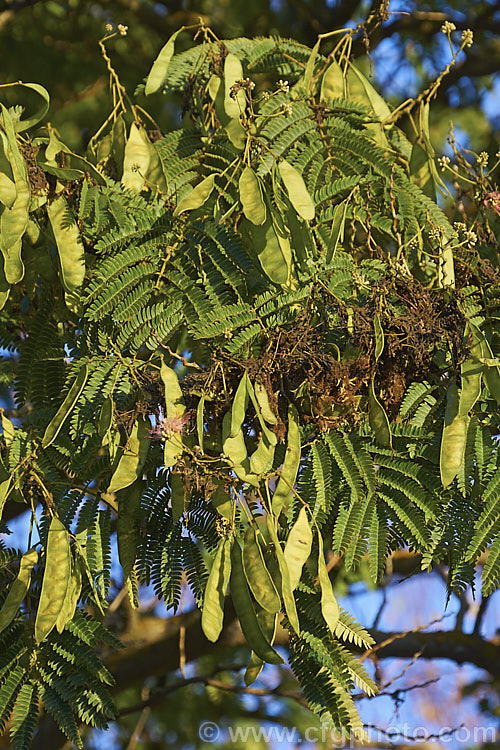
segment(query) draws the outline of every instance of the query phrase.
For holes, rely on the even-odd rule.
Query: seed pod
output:
[[[201,623],[204,634],[211,642],[217,641],[223,626],[224,602],[226,592],[231,571],[231,558],[230,551],[232,540],[229,536],[220,540],[207,582],[204,596]]]
[[[258,541],[254,528],[250,525],[246,531],[244,539],[243,550],[243,565],[246,578],[253,595],[260,606],[269,612],[279,612],[281,605],[281,601],[271,576],[265,564],[262,549]]]
[[[37,614],[35,622],[35,639],[38,644],[46,639],[56,624],[63,608],[68,594],[68,585],[71,579],[71,554],[67,529],[57,517],[53,517],[49,527],[46,546],[45,567]]]
[[[303,567],[310,555],[312,543],[312,533],[307,516],[306,508],[302,507],[295,523],[290,531],[284,550],[284,557],[288,568],[291,588],[293,592],[298,585],[301,577]]]

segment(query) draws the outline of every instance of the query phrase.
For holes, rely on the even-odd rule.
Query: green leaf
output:
[[[79,372],[60,407],[55,415],[45,430],[42,440],[42,448],[46,448],[51,445],[58,435],[64,423],[71,412],[84,388],[88,375],[88,369],[86,364]]]
[[[307,189],[301,174],[290,163],[283,159],[279,164],[279,171],[291,202],[299,216],[307,221],[311,221],[315,215],[315,208],[314,203]]]
[[[184,27],[173,33],[161,50],[154,62],[146,80],[145,91],[146,96],[155,93],[163,86],[167,79],[169,66],[175,50],[175,40]]]

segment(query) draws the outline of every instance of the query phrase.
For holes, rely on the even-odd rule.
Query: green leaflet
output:
[[[65,196],[61,195],[52,202],[47,205],[47,212],[52,228],[57,247],[60,262],[61,280],[65,293],[65,300],[68,307],[74,311],[78,310],[80,298],[79,291],[83,283],[85,274],[85,267],[84,248],[79,230],[73,214],[66,201]]]
[[[204,596],[201,621],[202,629],[207,639],[213,642],[217,641],[223,626],[224,602],[231,571],[232,554],[231,553],[232,537],[227,537],[220,540],[207,582]]]
[[[211,174],[194,187],[192,191],[181,200],[177,205],[172,215],[177,216],[183,212],[200,208],[209,198],[214,188],[216,174]]]
[[[486,366],[481,362],[482,351],[483,349],[481,340],[476,334],[474,328],[472,328],[473,342],[470,352],[470,357],[461,364],[461,384],[458,415],[462,417],[466,416],[472,408],[481,394],[481,383],[483,374]]]
[[[279,172],[285,186],[291,203],[300,217],[307,221],[311,221],[315,215],[315,208],[314,203],[307,189],[301,174],[290,163],[285,160],[281,160],[279,164]]]
[[[281,593],[287,617],[291,627],[299,636],[300,626],[296,606],[290,579],[290,573],[277,533],[275,525],[276,521],[271,514],[267,514],[267,526],[274,549],[281,577]]]
[[[49,526],[45,559],[45,567],[37,614],[35,622],[35,639],[37,643],[44,641],[55,626],[57,621],[64,606],[68,590],[68,585],[71,578],[71,554],[67,529],[58,518],[54,516]]]
[[[373,431],[378,442],[385,447],[392,447],[392,438],[390,424],[385,410],[375,394],[374,379],[372,378],[369,391],[369,422],[370,426]]]
[[[226,113],[229,118],[238,118],[244,111],[246,107],[246,96],[244,90],[240,89],[233,98],[231,95],[231,89],[236,82],[240,81],[244,78],[242,65],[240,60],[233,54],[229,53],[224,60],[224,108]]]
[[[145,89],[146,96],[157,92],[163,86],[167,79],[169,65],[175,50],[175,41],[178,35],[184,28],[184,26],[173,33],[161,50],[154,62],[146,80]]]
[[[147,455],[150,443],[149,430],[150,432],[150,424],[148,420],[141,415],[135,420],[129,437],[126,444],[121,450],[122,454],[120,458],[117,466],[111,478],[110,483],[106,491],[108,493],[114,493],[131,485],[134,481],[140,477]]]
[[[459,415],[459,406],[458,387],[454,378],[448,383],[447,400],[440,452],[440,471],[442,484],[445,489],[454,480],[458,473],[463,460],[465,450],[469,417]]]
[[[332,633],[334,634],[339,621],[340,609],[332,588],[331,582],[324,559],[323,544],[321,533],[318,528],[318,574],[321,590],[321,608],[324,619]]]
[[[293,592],[296,589],[300,581],[304,564],[308,559],[311,551],[312,541],[312,533],[307,516],[306,508],[302,505],[297,519],[291,529],[284,550],[284,557],[289,571],[290,585]]]
[[[150,166],[151,152],[151,144],[144,127],[133,122],[130,128],[129,135],[124,152],[122,184],[135,192],[140,193],[145,185],[145,180]]]
[[[28,591],[31,579],[32,570],[38,561],[38,554],[36,549],[32,548],[25,553],[21,558],[19,571],[17,576],[10,587],[9,591],[0,611],[0,633],[9,625],[17,614],[21,604]]]
[[[272,613],[280,611],[281,601],[271,576],[265,564],[262,549],[253,526],[248,526],[244,536],[243,551],[243,566],[246,579],[254,597],[260,606],[267,611]]]
[[[244,214],[249,221],[255,225],[261,225],[265,223],[266,219],[266,205],[263,199],[262,190],[260,179],[255,173],[251,167],[245,166],[239,179],[239,192]]]
[[[344,75],[340,66],[334,58],[331,63],[323,75],[321,85],[320,99],[327,104],[331,105],[335,99],[342,99],[346,98],[346,83]]]
[[[272,498],[272,510],[275,517],[278,517],[283,507],[287,505],[293,494],[293,487],[295,483],[300,465],[301,449],[301,445],[298,413],[296,407],[290,403],[288,410],[288,424],[287,447],[280,478],[278,482]]]
[[[88,375],[88,369],[86,364],[79,372],[77,377],[73,383],[60,407],[51,421],[48,425],[44,433],[42,440],[42,448],[46,448],[51,445],[58,435],[64,423],[71,412],[84,388]]]
[[[244,635],[251,649],[264,661],[274,664],[282,664],[283,660],[270,644],[261,630],[244,573],[242,561],[242,552],[239,544],[236,540],[231,547],[231,596]]]
[[[377,362],[383,352],[384,346],[384,334],[380,319],[380,315],[376,314],[374,317],[374,323],[375,345],[375,359]]]
[[[257,619],[260,627],[267,641],[272,645],[275,637],[278,617],[277,613],[271,613],[261,609],[257,614]],[[253,683],[258,677],[262,670],[264,663],[262,659],[253,651],[250,660],[244,674],[244,682],[247,687]]]

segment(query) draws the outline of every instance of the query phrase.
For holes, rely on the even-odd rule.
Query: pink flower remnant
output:
[[[177,417],[164,418],[159,421],[154,428],[149,431],[151,440],[154,441],[159,441],[170,438],[175,434],[183,431],[185,425],[189,422],[189,418],[188,414],[184,414],[183,416]]]
[[[500,191],[492,191],[485,196],[483,202],[486,207],[491,209],[500,214]]]

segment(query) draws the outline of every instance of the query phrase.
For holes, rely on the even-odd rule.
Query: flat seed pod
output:
[[[162,359],[160,374],[164,387],[166,407],[167,418],[179,418],[183,416],[185,412],[185,408],[182,391],[180,386],[178,377],[175,371],[166,365]]]
[[[58,251],[61,273],[61,280],[65,295],[66,304],[72,309],[77,309],[79,301],[79,290],[83,284],[85,273],[85,267],[84,248],[79,229],[72,212],[68,205],[64,196],[61,195],[52,202],[47,205],[47,212],[52,228]]]
[[[112,476],[110,483],[106,491],[108,493],[114,493],[131,485],[134,481],[140,477],[146,458],[150,443],[150,435],[149,437],[150,423],[143,416],[139,416],[135,421],[126,445],[121,450],[121,456],[115,471]]]
[[[350,64],[347,77],[349,90],[349,98],[369,108],[376,116],[380,120],[384,120],[390,116],[391,112],[386,102],[369,81],[354,64]]]
[[[249,228],[253,246],[263,270],[270,280],[276,284],[286,284],[288,280],[291,264],[291,253],[290,246],[282,245],[272,220],[269,216],[263,225],[258,226],[250,224]]]
[[[169,480],[171,490],[172,522],[175,524],[180,519],[184,512],[185,506],[185,487],[182,476],[175,471],[170,473]]]
[[[242,559],[242,552],[239,544],[236,540],[231,548],[231,596],[244,635],[251,649],[264,661],[273,664],[283,664],[283,659],[272,647],[261,630],[244,573]]]
[[[38,561],[38,554],[36,549],[32,548],[22,556],[18,575],[10,587],[9,591],[0,611],[0,633],[9,625],[17,614],[20,606],[28,591],[31,579],[32,570]]]
[[[123,171],[121,182],[127,188],[135,192],[140,193],[145,185],[145,181],[150,165],[151,154],[150,149],[151,144],[147,135],[142,125],[138,125],[134,122],[130,127],[129,136],[124,150]]]
[[[217,641],[223,626],[224,602],[231,571],[231,563],[232,557],[230,553],[232,540],[229,536],[220,540],[207,582],[204,597],[201,621],[202,629],[207,639],[213,642]]]
[[[307,221],[311,221],[315,215],[315,208],[313,200],[308,192],[304,181],[301,174],[290,163],[283,159],[279,164],[279,172],[288,194],[290,200],[298,215]]]
[[[197,411],[196,420],[197,430],[198,444],[202,454],[204,450],[204,405],[206,397],[205,391],[203,392],[198,403],[197,407]]]
[[[300,463],[301,451],[301,445],[298,413],[296,407],[290,403],[288,411],[288,424],[287,447],[281,475],[272,498],[272,510],[275,517],[278,517],[284,505],[288,504],[294,492],[289,488],[294,486],[297,476]]]
[[[250,472],[259,476],[270,470],[274,458],[275,446],[276,442],[270,443],[265,434],[262,434],[256,450],[254,452],[250,457]]]
[[[336,99],[341,99],[346,98],[346,84],[344,75],[340,66],[336,60],[334,59],[323,75],[321,85],[321,90],[320,99],[327,104],[331,104]]]
[[[481,361],[482,351],[482,344],[480,339],[475,335],[473,330],[473,344],[470,351],[470,357],[461,364],[461,384],[458,413],[460,417],[467,415],[474,405],[481,394],[482,386],[482,378],[485,366]]]
[[[370,426],[373,431],[378,442],[385,447],[392,447],[392,438],[390,424],[385,410],[375,394],[374,380],[372,378],[369,391],[369,422]]]
[[[88,369],[85,365],[79,372],[77,377],[73,383],[60,407],[46,429],[42,439],[42,448],[46,448],[53,443],[60,431],[63,425],[77,401],[85,385],[88,375]]]
[[[117,171],[117,176],[121,179],[123,172],[123,167],[125,151],[125,148],[127,140],[126,125],[121,112],[113,124],[111,148]]]
[[[458,473],[464,457],[469,419],[467,415],[459,416],[458,412],[459,404],[458,390],[456,380],[452,379],[449,384],[447,394],[447,400],[440,452],[440,471],[442,484],[445,489],[454,480]]]
[[[348,205],[348,199],[339,203],[335,208],[332,223],[332,227],[326,253],[326,262],[330,263],[335,255],[338,245],[344,241],[344,231]]]
[[[380,315],[376,314],[374,317],[374,323],[375,345],[375,359],[377,362],[383,352],[384,346],[384,332],[381,324]]]
[[[226,57],[224,61],[224,83],[225,87],[224,108],[228,117],[233,118],[238,118],[244,111],[246,107],[246,96],[244,90],[240,89],[236,94],[234,98],[231,95],[232,86],[243,79],[243,70],[241,62],[235,55],[230,53]]]
[[[35,639],[37,643],[44,641],[55,626],[64,604],[68,590],[68,583],[71,578],[71,554],[67,529],[57,517],[53,517],[49,527],[46,548],[45,567],[37,614],[35,622]]]
[[[8,156],[12,171],[16,196],[10,207],[3,207],[0,218],[0,247],[4,260],[4,271],[6,282],[11,285],[18,282],[24,277],[24,266],[21,258],[22,238],[28,226],[30,199],[31,195],[24,161],[19,150],[10,116],[7,110],[1,104],[5,130],[9,151]]]
[[[271,409],[269,402],[269,396],[267,391],[263,385],[257,381],[254,384],[255,395],[263,418],[269,424],[276,425],[278,422],[277,418]]]
[[[8,208],[11,208],[14,203],[16,199],[17,195],[16,187],[14,181],[10,179],[7,175],[0,171],[0,202]]]
[[[154,62],[146,80],[145,89],[146,96],[155,93],[163,86],[167,79],[169,65],[175,50],[175,41],[178,35],[183,29],[183,27],[173,33],[161,50]]]
[[[255,225],[261,225],[265,223],[267,214],[266,209],[266,205],[263,199],[262,190],[259,178],[250,166],[245,166],[239,180],[239,192],[244,214],[249,221]]]
[[[204,205],[210,196],[214,188],[216,174],[211,174],[194,187],[192,191],[181,200],[177,205],[173,213],[174,216],[178,216],[185,211],[197,209]]]
[[[67,623],[73,619],[81,592],[82,586],[82,575],[80,565],[72,560],[71,571],[71,575],[69,580],[65,599],[56,621],[56,628],[59,633],[62,633]]]
[[[249,387],[251,387],[246,370],[241,379],[235,394],[231,410],[231,422],[230,437],[236,437],[241,430],[245,417],[249,401]]]
[[[486,366],[483,372],[483,376],[484,382],[491,396],[500,404],[500,371],[498,365],[492,365],[490,366]],[[492,350],[487,340],[479,329],[474,328],[475,334],[481,342],[482,358],[484,360],[492,360],[494,359]]]
[[[302,507],[296,520],[290,531],[284,550],[284,557],[289,571],[290,585],[293,592],[296,589],[300,581],[303,567],[310,555],[312,543],[312,533],[307,516],[306,507]]]
[[[321,608],[324,619],[332,633],[335,634],[335,630],[339,621],[340,611],[339,605],[333,592],[331,581],[329,577],[324,558],[323,545],[321,534],[318,529],[318,576],[322,593],[321,598]]]
[[[293,630],[298,635],[300,631],[300,626],[293,592],[290,581],[290,573],[277,534],[275,523],[275,519],[269,514],[267,517],[267,526],[276,556],[281,577],[281,593],[287,617]]]
[[[123,576],[126,580],[130,575],[135,563],[139,536],[137,526],[137,514],[139,510],[144,484],[143,480],[136,480],[131,486],[119,492],[117,498],[118,506],[117,529],[118,554],[120,563],[123,569]]]
[[[265,637],[272,646],[275,637],[278,615],[264,610],[257,611],[257,620]],[[264,662],[253,651],[250,660],[244,674],[244,682],[247,687],[256,681],[263,668]]]
[[[281,601],[271,576],[265,564],[262,549],[257,539],[255,529],[250,525],[246,531],[244,539],[243,550],[243,565],[246,578],[253,595],[260,606],[268,612],[278,612],[281,607]]]

